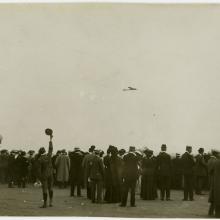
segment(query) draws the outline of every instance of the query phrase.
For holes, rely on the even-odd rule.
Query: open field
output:
[[[108,217],[149,217],[186,218],[206,218],[208,210],[208,195],[200,196],[195,196],[195,201],[193,202],[188,201],[183,203],[182,199],[183,193],[180,191],[172,191],[171,194],[173,201],[163,201],[158,200],[152,201],[142,201],[137,194],[136,198],[136,203],[137,207],[119,207],[118,204],[92,204],[85,196],[85,192],[83,189],[83,197],[69,197],[69,189],[54,189],[54,207],[45,209],[41,209],[38,207],[42,204],[41,189],[30,186],[25,189],[14,188],[10,189],[5,185],[0,185],[0,215],[3,216],[77,216]]]

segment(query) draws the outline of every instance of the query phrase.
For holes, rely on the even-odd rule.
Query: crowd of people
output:
[[[86,189],[87,197],[93,203],[119,203],[121,207],[125,207],[127,203],[128,194],[130,190],[130,206],[136,207],[135,198],[138,194],[144,200],[152,200],[159,199],[162,201],[168,201],[172,200],[171,189],[183,190],[183,201],[194,201],[194,194],[203,195],[204,190],[209,190],[209,201],[210,205],[208,215],[213,216],[220,217],[220,153],[213,149],[211,153],[205,154],[203,148],[198,148],[198,155],[192,156],[192,146],[186,146],[186,151],[183,155],[177,154],[173,159],[167,152],[167,147],[164,143],[161,147],[161,151],[156,157],[153,151],[147,148],[141,151],[137,151],[132,145],[128,152],[111,145],[108,148],[106,153],[97,149],[93,144],[89,149],[86,153],[76,146],[73,151],[67,152],[65,149],[58,151],[53,155],[52,135],[47,153],[45,148],[40,148],[36,154],[33,150],[27,152],[23,151],[14,151],[1,150],[0,159],[0,180],[2,184],[7,183],[9,188],[14,187],[26,187],[27,183],[42,185],[44,203],[42,208],[47,208],[47,194],[49,194],[49,206],[52,206],[53,198],[53,184],[59,188],[65,188],[69,185],[71,197],[78,196],[82,196],[81,192],[83,188]],[[160,193],[158,195],[158,188]]]

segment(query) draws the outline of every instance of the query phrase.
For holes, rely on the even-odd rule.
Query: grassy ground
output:
[[[83,197],[78,198],[76,197],[69,197],[69,189],[54,189],[54,207],[45,209],[41,209],[38,207],[42,204],[41,189],[30,186],[25,189],[14,188],[10,189],[5,185],[0,185],[0,215],[3,216],[81,216],[104,217],[149,217],[186,218],[206,218],[208,209],[208,195],[202,196],[195,196],[195,202],[182,202],[183,193],[180,191],[172,191],[171,194],[173,201],[163,201],[158,200],[152,201],[142,201],[137,194],[136,198],[136,203],[137,207],[119,207],[118,204],[92,204],[85,196],[85,191],[83,191]]]

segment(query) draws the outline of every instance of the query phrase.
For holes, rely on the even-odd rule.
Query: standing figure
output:
[[[157,157],[157,168],[159,177],[160,187],[161,200],[164,201],[165,195],[166,193],[166,200],[168,201],[172,200],[170,198],[170,191],[171,179],[172,167],[171,156],[167,153],[166,152],[167,148],[165,144],[164,143],[161,147],[161,151]]]
[[[89,149],[89,153],[84,156],[82,163],[83,172],[84,176],[84,186],[86,187],[87,191],[87,198],[90,199],[91,199],[91,189],[90,182],[88,182],[88,175],[87,171],[88,171],[89,162],[94,158],[94,153],[95,147],[93,144]]]
[[[109,162],[110,166],[111,184],[111,191],[110,189],[111,194],[110,194],[108,202],[111,203],[117,203],[121,201],[121,174],[122,160],[118,155],[118,150],[116,147],[112,146],[111,153],[110,161]]]
[[[122,197],[120,206],[123,207],[125,207],[127,203],[127,199],[129,190],[130,190],[130,203],[131,207],[135,207],[135,190],[138,177],[138,158],[135,153],[135,147],[131,146],[128,153],[124,155],[123,160],[123,167],[122,176],[123,180],[122,193]]]
[[[199,195],[203,195],[202,192],[204,186],[204,182],[207,175],[207,165],[204,158],[204,150],[203,148],[199,148],[198,152],[200,153],[196,156],[195,172],[196,190],[196,194]]]
[[[101,203],[102,201],[102,188],[104,177],[104,167],[103,162],[99,155],[100,152],[97,150],[95,150],[95,154],[93,158],[89,161],[88,170],[88,179],[91,184],[91,197],[92,203]]]
[[[53,170],[52,159],[53,145],[52,140],[53,136],[52,133],[53,133],[51,129],[47,129],[46,128],[45,133],[50,136],[49,146],[48,153],[46,153],[46,151],[44,147],[43,147],[39,149],[38,158],[37,163],[38,161],[37,169],[38,167],[38,178],[40,181],[42,185],[43,198],[44,202],[41,208],[46,208],[47,206],[47,198],[48,196],[47,191],[49,194],[49,206],[52,207],[53,197]]]
[[[69,158],[70,156],[70,196],[74,197],[75,187],[77,188],[77,196],[80,197],[81,195],[81,188],[83,180],[83,178],[82,161],[84,156],[82,152],[81,152],[79,148],[75,148],[75,150],[74,151],[70,153]]]
[[[8,158],[8,167],[7,171],[8,175],[8,188],[12,188],[14,187],[15,179],[15,168],[16,164],[15,161],[16,163],[15,158],[15,151],[11,151]]]
[[[175,158],[172,161],[173,172],[172,175],[172,185],[173,189],[179,190],[182,189],[182,166],[181,161],[180,154],[177,153]]]
[[[215,162],[217,161],[219,152],[215,150],[212,150],[210,158],[208,161],[208,166],[207,164],[208,168],[209,180],[210,187],[209,198],[208,202],[209,200],[210,205],[208,213],[209,216],[214,216],[215,209],[214,200],[214,174]]]
[[[20,187],[24,188],[26,187],[26,183],[28,174],[28,159],[25,157],[26,153],[27,152],[21,151],[17,158],[16,159],[17,171],[18,179],[17,177],[17,182],[19,189]]]
[[[217,159],[214,164],[213,181],[213,202],[215,209],[215,216],[216,218],[220,218],[220,186],[219,188],[220,184],[220,154],[218,151],[217,158]]]
[[[0,155],[0,183],[4,184],[6,183],[7,171],[8,163],[8,159],[7,150],[1,150]]]
[[[65,150],[62,150],[60,155],[56,158],[55,165],[57,169],[57,174],[56,176],[59,187],[60,188],[66,188],[69,180],[70,161],[70,160]]]
[[[142,172],[141,185],[141,198],[144,200],[155,200],[157,197],[156,178],[156,173],[157,163],[156,159],[153,155],[153,151],[148,149],[144,151],[144,152],[146,156],[142,159],[141,168]]]
[[[37,181],[36,180],[34,174],[34,153],[36,153],[32,150],[28,151],[28,158],[27,156],[28,163],[28,181],[29,183],[33,183]]]
[[[104,197],[104,201],[108,202],[106,203],[111,203],[112,187],[112,179],[110,163],[111,153],[111,146],[109,146],[109,148],[107,150],[107,155],[104,156],[103,160],[105,172],[104,181],[105,193]]]
[[[193,156],[191,155],[192,149],[192,147],[190,146],[186,146],[186,152],[182,155],[181,159],[182,165],[182,169],[184,180],[184,196],[183,201],[187,201],[188,199],[191,201],[193,201],[194,200],[193,195],[193,186],[194,174],[193,169],[194,171],[195,162]]]

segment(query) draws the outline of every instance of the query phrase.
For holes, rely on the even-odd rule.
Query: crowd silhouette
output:
[[[160,153],[155,156],[153,150],[146,148],[142,150],[136,150],[135,146],[130,146],[128,152],[124,149],[118,149],[117,147],[110,145],[105,153],[93,145],[86,151],[82,151],[79,147],[75,147],[72,151],[60,150],[53,154],[52,134],[50,134],[50,139],[48,151],[44,148],[40,148],[38,152],[31,150],[26,152],[22,150],[13,150],[9,152],[6,148],[0,151],[0,183],[7,184],[9,188],[16,187],[26,187],[31,184],[42,186],[43,197],[44,203],[41,208],[46,208],[49,195],[49,206],[53,206],[53,186],[60,188],[70,188],[70,196],[82,197],[81,189],[86,189],[86,196],[93,203],[117,203],[124,208],[127,204],[128,193],[130,192],[130,207],[136,207],[135,199],[137,195],[144,200],[152,200],[159,199],[162,201],[168,201],[172,200],[172,190],[182,190],[183,194],[182,201],[194,201],[194,194],[201,195],[205,192],[209,191],[209,201],[210,205],[208,215],[213,216],[220,217],[220,192],[219,188],[220,180],[220,154],[218,150],[213,150],[209,153],[205,153],[203,148],[198,148],[198,154],[192,156],[192,146],[186,146],[186,152],[181,155],[177,153],[173,159],[167,152],[167,146],[162,144]]]

